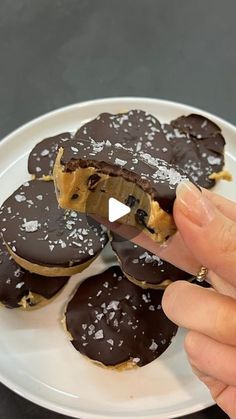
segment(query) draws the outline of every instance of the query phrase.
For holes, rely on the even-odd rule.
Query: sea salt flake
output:
[[[151,305],[148,307],[150,311],[155,311],[155,309],[154,305]]]
[[[108,343],[112,346],[114,345],[114,340],[112,339],[108,339],[107,342]]]
[[[122,166],[124,166],[126,163],[127,165],[127,161],[117,158],[115,160],[115,164]]]
[[[78,148],[77,148],[73,146],[71,146],[71,150],[74,152],[78,152]]]
[[[207,120],[206,120],[201,124],[201,128],[203,128],[204,129],[207,125]]]
[[[43,157],[48,155],[49,154],[49,150],[48,149],[44,149],[43,151],[42,149],[41,156],[43,156]]]
[[[149,303],[150,302],[146,294],[142,294],[142,298],[145,303]]]
[[[157,343],[152,339],[152,342],[149,348],[151,351],[156,351],[158,347]]]
[[[140,362],[140,358],[136,357],[137,358],[133,358],[132,360],[135,364],[136,363]]]
[[[61,246],[61,248],[66,248],[67,246],[65,242],[61,239],[60,238],[59,242]]]
[[[19,282],[16,286],[17,289],[20,289],[24,284],[24,282]]]
[[[39,200],[42,200],[43,198],[43,196],[42,195],[38,195],[35,197]]]
[[[119,305],[119,301],[112,300],[108,305],[107,307],[108,311],[110,309],[117,310]]]
[[[22,202],[26,200],[26,197],[23,195],[18,194],[14,196],[16,197],[15,198],[17,202]]]
[[[95,327],[92,323],[88,328],[88,335],[92,335],[95,331]]]
[[[141,150],[142,144],[141,142],[137,142],[136,147],[136,152],[139,152]]]
[[[25,230],[27,232],[33,232],[37,231],[40,227],[40,225],[37,220],[33,220],[27,221],[25,220],[23,225],[22,223],[22,226]]]
[[[221,159],[219,157],[209,156],[208,156],[207,160],[210,165],[219,165],[221,163]]]
[[[95,340],[102,339],[103,339],[104,335],[103,330],[101,329],[99,330],[95,333],[94,338]]]
[[[16,277],[19,277],[21,272],[21,270],[19,267],[14,273],[15,278]]]
[[[116,318],[113,323],[115,327],[118,327],[118,320]]]
[[[114,318],[115,314],[115,312],[113,311],[108,313],[110,314],[108,316],[110,321],[111,320]]]

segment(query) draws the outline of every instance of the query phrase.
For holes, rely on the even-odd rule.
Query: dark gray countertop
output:
[[[235,22],[236,4],[234,0],[185,0],[179,1],[159,0],[0,0],[0,138],[29,120],[52,109],[88,99],[112,96],[145,96],[169,99],[197,106],[212,112],[235,123],[236,91],[236,57],[235,50],[236,28]],[[0,385],[0,418],[7,419],[54,419],[63,417],[55,413],[49,412],[19,397]],[[216,407],[188,417],[192,419],[211,418],[226,418]]]

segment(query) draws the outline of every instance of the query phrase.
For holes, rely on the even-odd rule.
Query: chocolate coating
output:
[[[163,292],[154,290],[143,290],[127,280],[117,265],[101,274],[91,277],[82,283],[66,308],[66,326],[73,339],[72,343],[77,350],[91,359],[107,366],[115,366],[131,360],[139,366],[146,365],[158,357],[166,350],[177,331],[177,326],[166,317],[161,307],[161,303]]]
[[[192,114],[188,116],[182,116],[171,122],[171,125],[167,124],[161,125],[157,118],[141,110],[132,110],[126,113],[114,115],[107,113],[103,113],[93,120],[82,126],[77,132],[75,136],[77,138],[97,141],[108,141],[113,145],[120,142],[124,148],[129,148],[132,153],[148,153],[154,158],[161,159],[182,169],[190,176],[190,178],[200,186],[208,188],[213,187],[216,181],[208,179],[210,174],[221,171],[224,165],[224,156],[223,156],[225,141],[221,133],[221,129],[214,123],[208,119],[200,115]]]
[[[160,123],[157,118],[150,114],[141,110],[130,110],[129,112],[120,114],[101,113],[98,117],[82,126],[75,134],[75,138],[81,139],[92,140],[97,142],[108,141],[113,145],[119,143],[124,147],[129,149],[133,153],[140,152],[138,151],[146,152],[157,158],[170,162],[171,160],[172,152],[170,147],[166,148],[167,142]]]
[[[187,116],[181,116],[171,122],[172,126],[179,129],[182,132],[190,135],[194,137],[199,139],[208,138],[216,135],[221,133],[221,128],[214,123],[214,122],[203,116],[198,114],[190,114]]]
[[[171,126],[164,125],[164,131],[166,135],[169,138],[173,148],[173,157],[171,162],[184,169],[196,183],[205,188],[210,188],[215,185],[215,181],[208,178],[210,174],[220,172],[224,166],[224,152],[225,140],[221,133],[221,129],[214,123],[207,118],[196,114],[191,114],[187,116],[182,116],[171,122]]]
[[[28,158],[28,170],[30,174],[35,175],[36,178],[41,178],[44,176],[51,176],[52,174],[53,168],[55,161],[58,149],[67,141],[72,138],[72,134],[69,132],[65,132],[45,139],[36,144],[36,145],[32,150]]]
[[[112,233],[112,240],[111,245],[120,262],[122,271],[132,277],[137,281],[140,281],[140,286],[142,282],[152,285],[157,285],[166,280],[176,281],[177,280],[188,280],[192,278],[192,275],[179,269],[143,248],[129,241],[114,233]]]
[[[0,211],[0,228],[2,232],[4,241],[8,244],[12,251],[22,258],[36,264],[44,266],[65,267],[81,264],[91,259],[104,247],[108,240],[107,234],[105,233],[100,225],[94,223],[94,228],[91,227],[92,223],[88,224],[86,215],[71,211],[65,211],[58,207],[53,182],[47,182],[39,180],[31,181],[25,183],[12,194],[4,203]]]
[[[16,308],[20,306],[20,303],[23,297],[27,297],[31,293],[35,293],[47,299],[51,298],[64,287],[70,277],[43,277],[39,275],[31,273],[25,270],[18,265],[9,254],[5,246],[1,237],[0,238],[0,302],[8,308]]]
[[[97,143],[93,141],[83,140],[72,140],[64,144],[64,151],[61,159],[61,163],[64,167],[64,171],[68,172],[72,172],[79,167],[95,167],[99,172],[113,176],[121,176],[126,180],[137,184],[142,189],[152,197],[152,199],[157,201],[164,211],[171,213],[176,194],[175,193],[177,185],[181,180],[187,179],[187,175],[179,169],[179,170],[162,160],[154,159],[147,153],[142,154],[132,153],[128,150],[118,143],[111,145],[109,141]]]

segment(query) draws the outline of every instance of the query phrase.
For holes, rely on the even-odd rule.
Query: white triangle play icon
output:
[[[108,215],[109,222],[113,222],[130,213],[130,207],[122,203],[116,199],[114,198],[109,198],[109,202]]]

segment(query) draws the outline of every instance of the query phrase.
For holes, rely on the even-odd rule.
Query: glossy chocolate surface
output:
[[[132,277],[137,281],[144,282],[147,284],[157,285],[166,280],[176,281],[177,280],[189,280],[193,276],[179,269],[143,248],[121,237],[116,234],[112,233],[112,240],[111,245],[119,260],[123,271]]]
[[[157,358],[166,350],[177,331],[177,326],[166,317],[161,307],[161,303],[163,292],[155,290],[144,290],[127,280],[117,265],[100,274],[89,278],[82,283],[66,308],[66,327],[73,338],[72,343],[77,350],[91,359],[102,363],[107,366],[115,366],[131,360],[139,366],[145,365]]]
[[[194,114],[180,117],[170,123],[161,124],[155,116],[141,110],[132,110],[126,113],[114,115],[107,113],[103,113],[93,120],[82,126],[77,132],[75,137],[82,139],[93,140],[99,142],[104,141],[108,141],[112,144],[120,143],[123,146],[130,149],[132,153],[148,153],[154,158],[159,158],[184,170],[190,177],[195,182],[200,186],[208,188],[212,187],[216,181],[208,179],[211,173],[221,171],[224,165],[224,156],[223,156],[225,141],[218,126],[207,118],[200,115]]]
[[[46,266],[67,267],[83,263],[94,257],[104,247],[108,240],[107,234],[103,231],[102,227],[94,222],[94,228],[91,221],[88,225],[87,216],[74,211],[66,211],[58,207],[53,181],[47,182],[39,180],[31,181],[25,183],[12,194],[4,203],[0,210],[0,228],[2,232],[4,240],[15,253],[22,258],[39,265]]]
[[[72,134],[69,132],[65,132],[45,139],[36,144],[36,145],[32,150],[28,158],[28,170],[30,174],[35,175],[36,178],[41,178],[44,176],[51,176],[52,174],[53,168],[55,161],[58,149],[67,141],[72,138]]]

